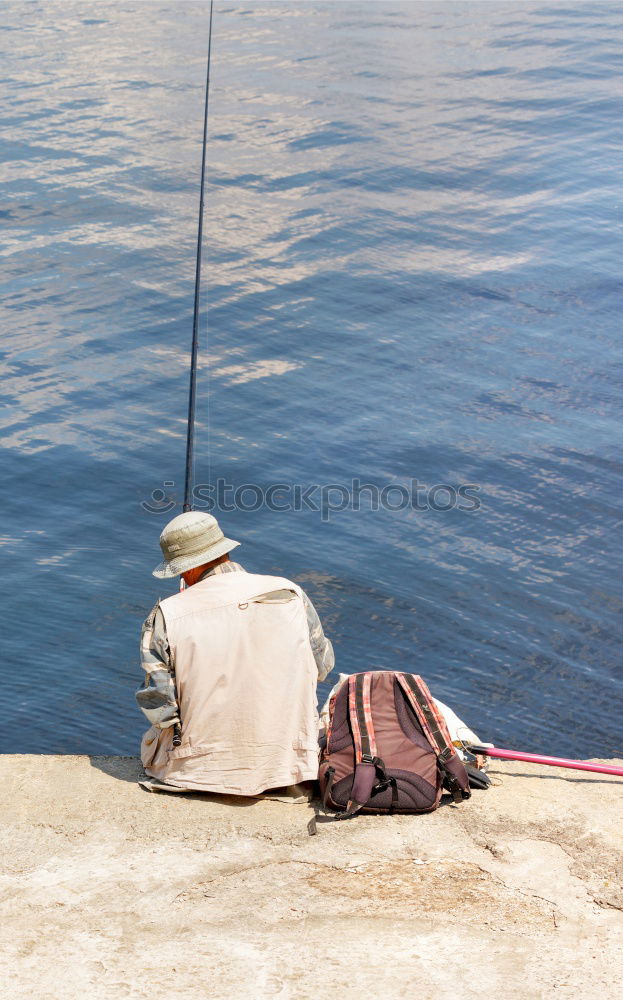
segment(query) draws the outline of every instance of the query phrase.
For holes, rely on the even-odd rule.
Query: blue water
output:
[[[349,485],[354,478],[375,485],[477,485],[479,510],[345,509],[340,512],[241,510],[221,514],[225,531],[243,541],[239,558],[249,570],[284,573],[301,582],[319,608],[343,672],[381,666],[416,671],[486,739],[543,753],[621,756],[621,609],[622,337],[621,333],[623,6],[604,3],[219,3],[215,7],[203,306],[209,309],[208,333],[202,332],[196,472],[199,484]],[[145,724],[134,705],[139,625],[155,599],[173,591],[149,575],[159,559],[158,532],[181,505],[208,7],[203,3],[4,3],[1,28],[2,372],[3,752],[135,753]],[[163,500],[155,514],[141,506],[153,496]]]

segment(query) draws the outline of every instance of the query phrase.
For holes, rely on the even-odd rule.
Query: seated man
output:
[[[160,787],[253,796],[267,790],[317,778],[318,766],[318,722],[315,685],[332,671],[335,661],[330,641],[325,637],[315,609],[302,589],[287,578],[249,574],[227,554],[240,543],[225,537],[214,516],[192,510],[175,517],[163,530],[159,541],[165,559],[153,573],[159,578],[182,576],[188,588],[156,604],[143,626],[141,652],[146,684],[136,694],[137,703],[152,724],[141,744],[141,757],[145,770]]]

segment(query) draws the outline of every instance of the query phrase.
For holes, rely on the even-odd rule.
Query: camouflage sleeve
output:
[[[323,681],[333,669],[335,665],[334,651],[330,640],[326,638],[318,615],[313,605],[305,592],[302,592],[303,599],[306,612],[311,646],[318,670],[318,680]]]
[[[143,624],[141,636],[141,661],[145,676],[144,685],[137,690],[135,697],[138,705],[152,725],[161,729],[166,729],[179,721],[179,712],[176,695],[173,670],[170,660],[170,652],[166,632],[166,626],[160,606],[156,604]]]

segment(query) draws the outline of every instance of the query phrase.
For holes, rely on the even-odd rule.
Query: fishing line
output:
[[[192,500],[194,460],[195,414],[199,324],[199,309],[200,299],[204,204],[206,158],[208,123],[212,31],[213,0],[210,1],[209,31],[205,98],[199,211],[194,300],[188,414],[184,497],[183,511],[190,511],[192,507]]]

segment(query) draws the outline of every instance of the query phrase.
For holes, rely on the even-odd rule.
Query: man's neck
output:
[[[239,564],[230,560],[229,560],[216,564],[205,571],[201,576],[197,582],[201,582],[211,576],[231,572],[244,571],[242,566]]]

